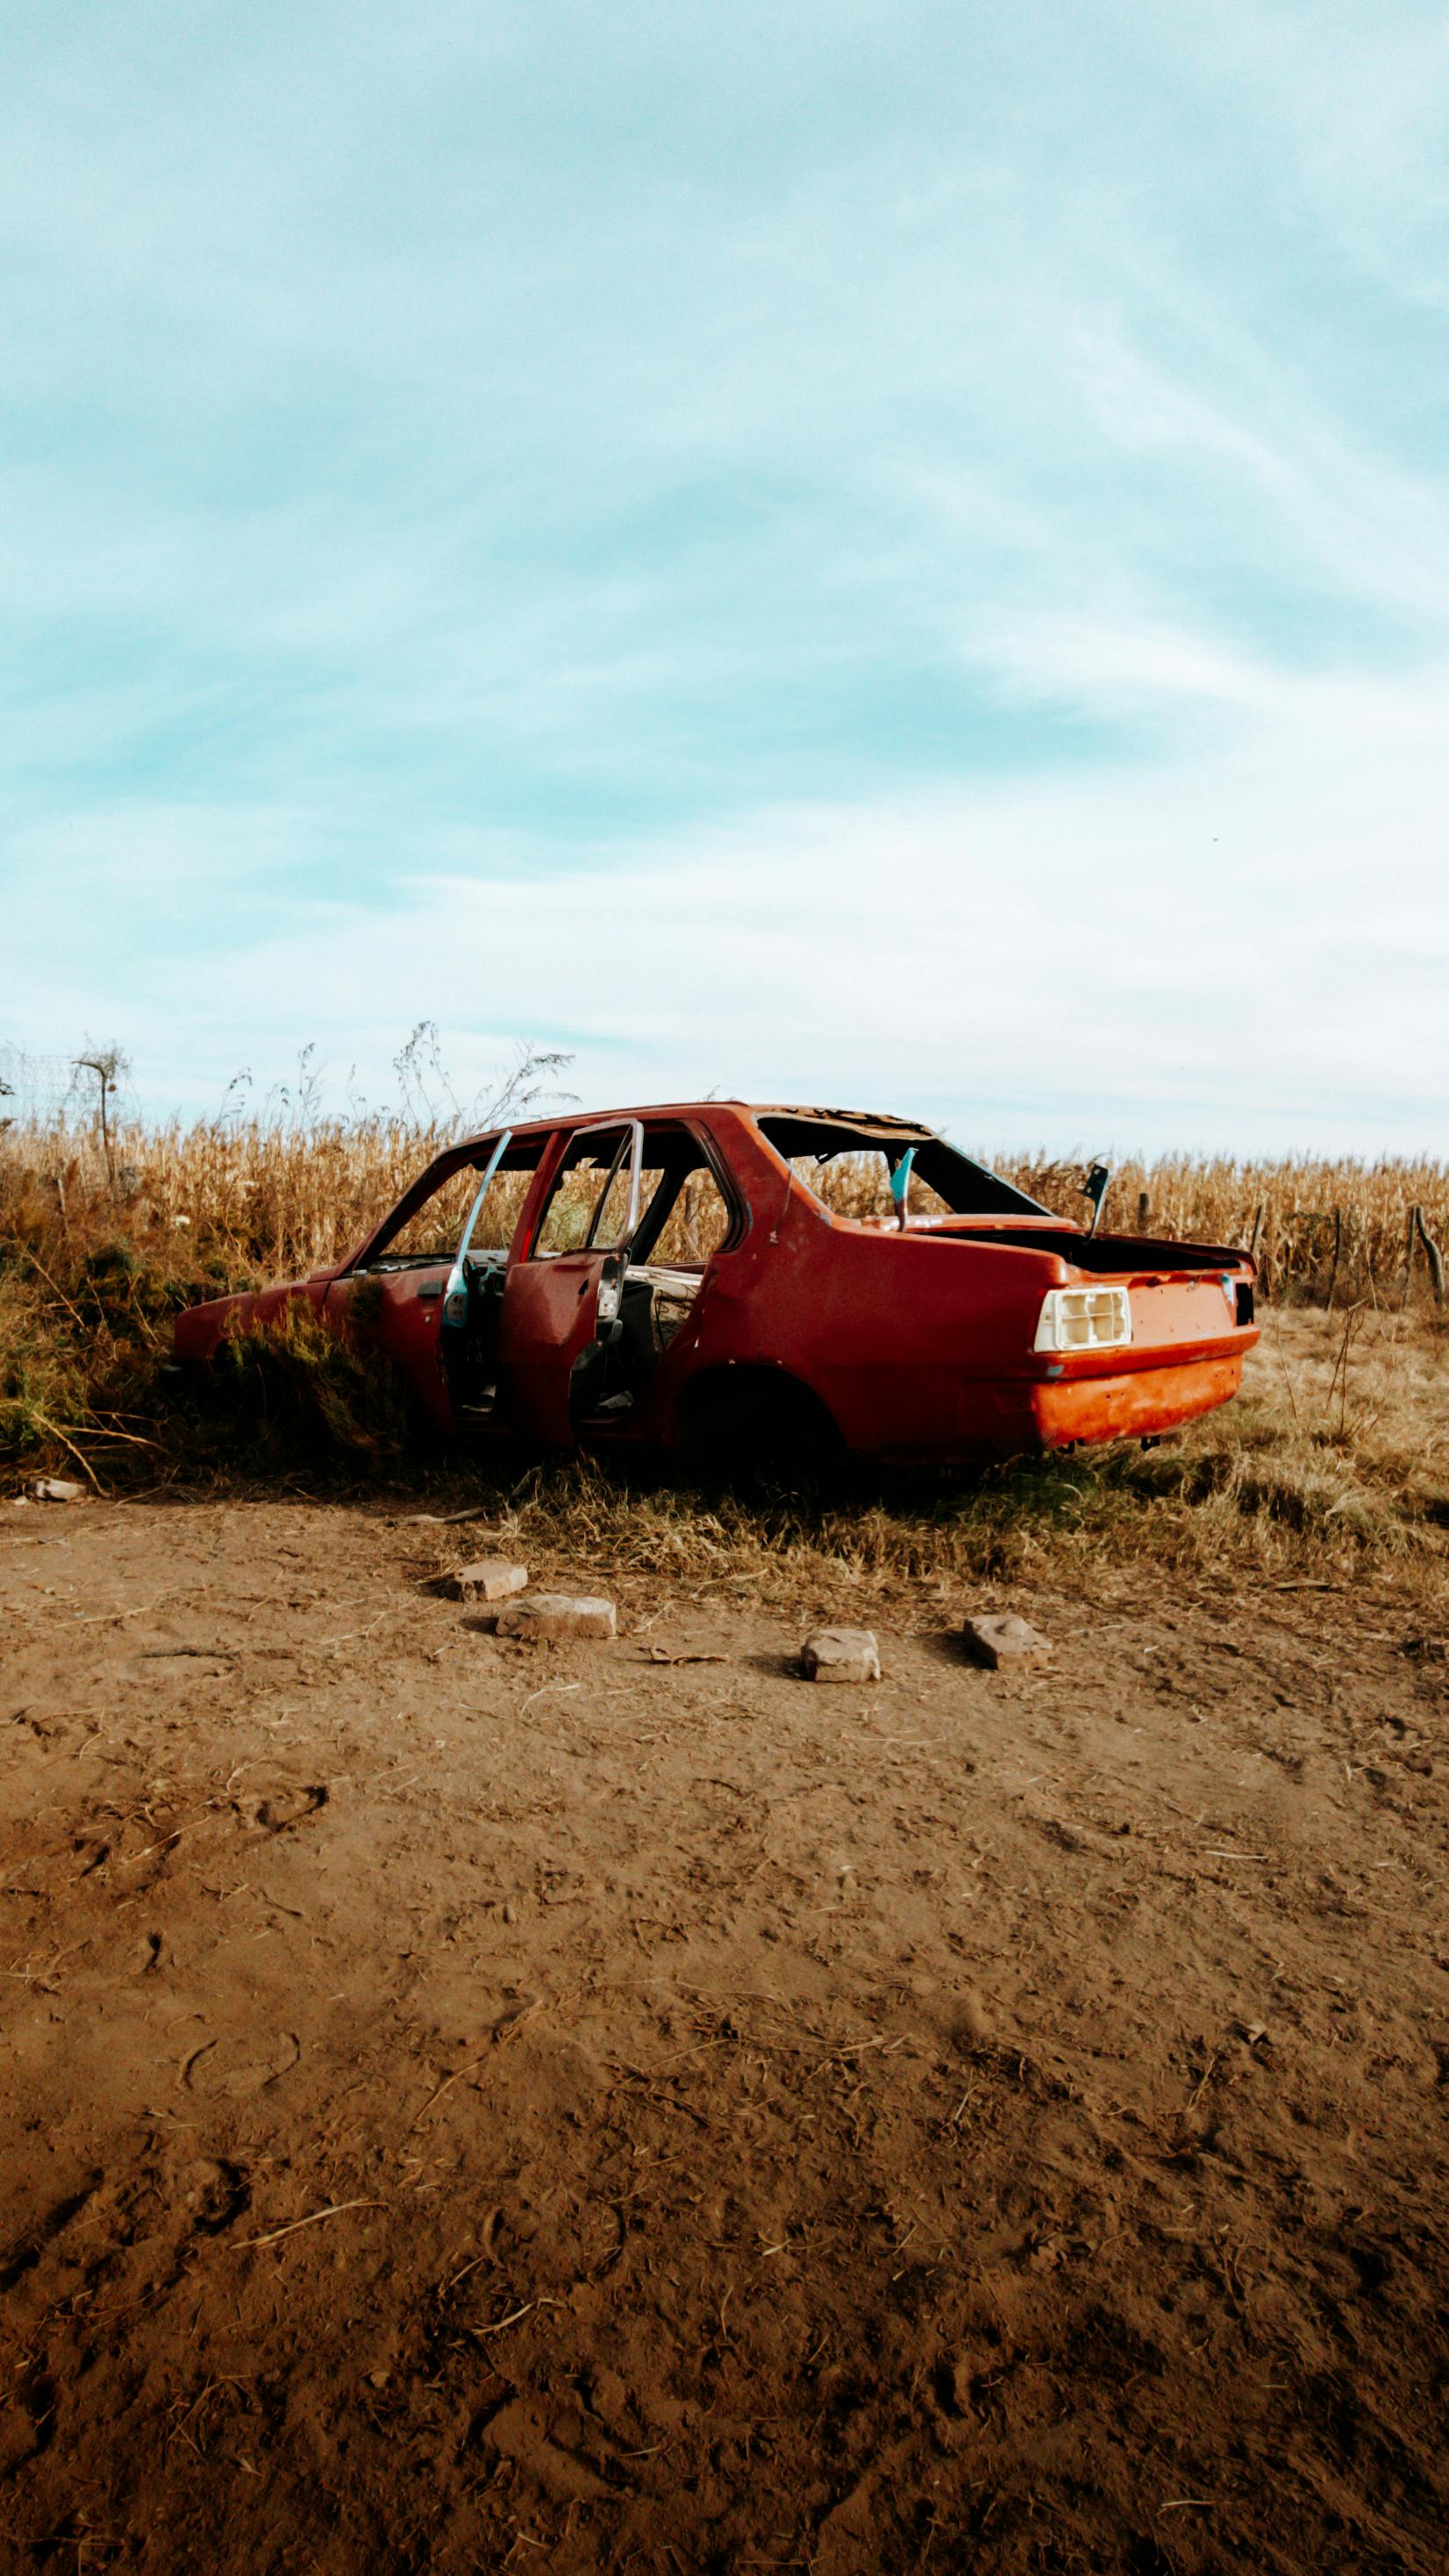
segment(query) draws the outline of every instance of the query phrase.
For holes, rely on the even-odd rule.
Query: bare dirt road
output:
[[[501,1644],[426,1582],[483,1541],[371,1509],[273,1501],[6,1508],[0,1528],[0,2545],[15,2568],[283,2571],[812,2568],[827,2576],[894,2570],[1439,2570],[1445,2565],[1449,1976],[1443,1651],[1391,1592],[1283,1588],[1229,1598],[1160,1573],[1106,1578],[1085,1598],[1026,1588],[941,1605],[905,1594],[878,1614],[886,1678],[870,1690],[811,1687],[790,1669],[802,1625],[745,1588],[689,1599],[657,1577],[618,1584],[618,1642],[555,1652]],[[992,1677],[965,1664],[952,1629],[967,1606],[1019,1608],[1057,1642],[1050,1671]],[[535,1565],[595,1590],[607,1568]]]

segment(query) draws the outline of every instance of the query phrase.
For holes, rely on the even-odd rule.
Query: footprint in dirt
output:
[[[244,1827],[253,1831],[278,1834],[306,1822],[329,1802],[330,1793],[327,1785],[318,1783],[304,1786],[283,1784],[270,1793],[245,1795],[232,1800],[233,1810]]]
[[[297,2064],[301,2054],[299,2038],[293,2032],[248,2032],[222,2035],[204,2043],[187,2058],[181,2072],[185,2088],[203,2098],[241,2098],[258,2093],[279,2080]]]
[[[79,2186],[32,2223],[6,2255],[0,2258],[0,2294],[8,2294],[40,2261],[47,2248],[62,2237],[71,2224],[90,2205],[105,2179],[103,2172],[98,2168],[89,2174]]]
[[[8,2477],[47,2448],[53,2435],[57,2398],[56,2386],[41,2369],[31,2368],[23,2372],[6,2407],[0,2413],[0,2480]]]
[[[181,2178],[184,2204],[192,2224],[198,2232],[214,2236],[224,2231],[250,2206],[251,2192],[244,2168],[228,2160],[203,2159],[199,2159]]]

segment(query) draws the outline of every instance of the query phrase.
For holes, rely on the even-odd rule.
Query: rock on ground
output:
[[[968,1652],[975,1661],[993,1670],[1008,1662],[1026,1661],[1049,1657],[1053,1650],[1050,1641],[1017,1614],[985,1614],[966,1619],[963,1631],[963,1639]]]
[[[458,1570],[451,1580],[457,1597],[465,1600],[491,1602],[500,1601],[524,1590],[529,1582],[528,1568],[500,1558],[491,1558],[478,1561]]]
[[[541,1593],[508,1602],[498,1615],[497,1634],[542,1642],[575,1639],[613,1640],[616,1633],[615,1603],[602,1597],[574,1597],[551,1593]]]
[[[842,1683],[869,1683],[882,1678],[876,1633],[865,1629],[827,1628],[813,1632],[806,1639],[801,1651],[801,1667],[807,1678],[816,1681]]]

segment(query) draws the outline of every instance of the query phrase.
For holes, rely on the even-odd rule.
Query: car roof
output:
[[[732,1097],[713,1097],[688,1101],[656,1103],[596,1110],[576,1110],[532,1117],[512,1124],[511,1133],[518,1136],[575,1128],[616,1125],[632,1120],[699,1117],[721,1109],[738,1112],[756,1120],[777,1118],[855,1127],[867,1135],[928,1139],[936,1132],[919,1121],[903,1119],[884,1113],[776,1102],[755,1103]],[[479,1137],[499,1134],[508,1121],[502,1120],[476,1133]]]

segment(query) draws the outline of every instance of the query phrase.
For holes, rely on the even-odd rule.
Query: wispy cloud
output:
[[[1449,668],[1413,696],[1306,682],[1247,731],[1141,762],[845,803],[765,809],[655,841],[547,854],[456,833],[413,846],[411,871],[381,897],[284,893],[289,863],[321,818],[279,815],[247,842],[228,844],[217,816],[197,826],[222,908],[219,938],[199,947],[176,891],[187,879],[188,817],[152,815],[141,837],[164,863],[138,938],[132,1007],[165,1029],[160,1066],[169,1085],[210,1101],[243,1060],[284,1071],[301,1037],[317,1038],[336,1075],[359,1063],[365,1087],[383,1084],[400,1032],[425,1013],[443,1021],[461,1080],[478,1081],[518,1034],[574,1045],[588,1098],[661,1097],[710,1087],[895,1101],[934,1112],[964,1138],[1125,1145],[1435,1147],[1449,1113],[1441,1005],[1449,969],[1440,815],[1449,807]],[[81,904],[70,941],[33,998],[49,1027],[103,976],[108,915]],[[100,823],[90,864],[100,885],[126,856],[117,817]],[[39,843],[29,873],[42,883],[51,853]]]

